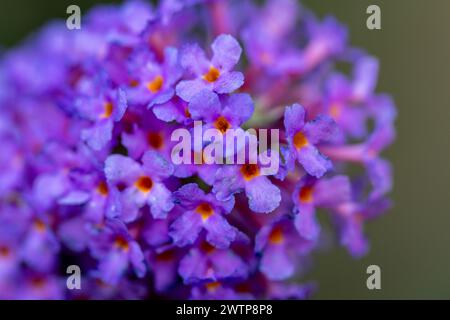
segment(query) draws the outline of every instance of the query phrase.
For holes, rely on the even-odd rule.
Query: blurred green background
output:
[[[450,0],[397,0],[393,1],[365,0],[303,0],[302,3],[320,15],[333,14],[342,22],[348,25],[352,44],[363,48],[380,59],[381,69],[378,91],[392,93],[399,110],[397,141],[385,155],[393,162],[395,172],[393,198],[395,205],[391,212],[368,225],[367,232],[372,244],[370,254],[359,260],[354,260],[342,249],[337,247],[327,252],[316,254],[314,270],[306,276],[308,280],[315,280],[321,285],[315,299],[434,299],[450,298],[450,204],[450,171],[447,166],[450,162],[450,146],[445,140],[450,137],[450,33]],[[66,18],[65,10],[69,4],[78,4],[83,12],[92,6],[92,1],[75,0],[65,1],[1,0],[0,5],[0,45],[8,47],[13,46],[50,18]],[[382,274],[382,289],[369,291],[366,287],[366,267],[372,264],[380,265]],[[366,25],[366,8],[372,4],[380,5],[382,15],[382,30],[367,30]]]

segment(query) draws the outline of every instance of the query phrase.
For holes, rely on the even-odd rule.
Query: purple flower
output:
[[[180,259],[180,255],[173,247],[169,246],[164,246],[156,250],[148,253],[148,257],[149,265],[153,274],[153,278],[155,283],[155,289],[159,292],[163,292],[168,290],[176,284],[178,276],[178,266]]]
[[[11,283],[11,287],[7,288],[10,290],[3,290],[7,296],[3,299],[17,299],[17,296],[24,300],[61,300],[64,296],[62,287],[63,288],[64,281],[60,277],[37,272],[23,272],[25,273],[14,278],[14,283]],[[2,296],[1,292],[0,296]]]
[[[185,185],[174,193],[175,202],[184,208],[185,212],[171,225],[169,233],[176,245],[181,247],[194,243],[203,229],[206,233],[206,241],[218,248],[227,248],[238,236],[238,230],[229,224],[223,215],[228,213],[234,208],[234,199],[232,198],[223,202],[216,199],[213,194],[206,194],[195,184],[191,183]]]
[[[337,73],[331,75],[327,81],[326,86],[326,97],[324,100],[324,106],[325,110],[337,123],[341,129],[340,133],[344,133],[354,138],[363,138],[367,133],[366,122],[370,111],[362,106],[369,103],[372,97],[378,74],[378,62],[375,58],[364,55],[358,59],[354,67],[352,79],[348,79],[343,74]],[[345,137],[340,138],[335,140],[345,141]]]
[[[91,251],[94,257],[99,258],[98,273],[99,277],[105,282],[113,285],[117,284],[127,270],[131,266],[138,277],[143,277],[146,272],[146,267],[144,261],[144,255],[139,245],[132,237],[123,223],[118,220],[108,220],[101,229],[99,235],[92,240],[91,245]]]
[[[98,96],[93,96],[82,98],[76,101],[76,107],[80,115],[92,121],[92,125],[88,128],[82,131],[81,136],[83,140],[85,140],[90,147],[96,150],[100,150],[110,142],[112,138],[112,134],[114,123],[120,121],[126,111],[127,105],[126,97],[124,91],[120,89],[117,91]]]
[[[48,218],[41,216],[36,216],[31,219],[28,231],[24,236],[21,248],[21,253],[23,260],[35,270],[42,272],[47,272],[53,268],[56,262],[57,255],[60,249],[60,245],[49,224]]]
[[[129,68],[132,75],[131,85],[127,90],[127,95],[131,103],[147,105],[149,108],[159,104],[165,103],[173,97],[175,91],[174,86],[181,76],[181,68],[178,59],[178,51],[174,48],[166,48],[164,52],[164,62],[161,64],[155,60],[155,58],[151,52],[146,50],[139,51],[132,56],[132,64]]]
[[[267,176],[261,175],[261,166],[258,164],[249,164],[239,165],[225,165],[218,169],[215,177],[215,181],[213,185],[213,190],[218,200],[227,201],[234,198],[234,194],[244,190],[248,200],[249,208],[253,211],[259,213],[269,213],[273,211],[279,206],[281,199],[281,194],[280,189],[273,184]]]
[[[318,178],[324,175],[328,170],[332,168],[332,162],[320,153],[316,144],[330,140],[337,130],[336,124],[332,119],[327,116],[319,116],[312,121],[305,123],[306,117],[306,111],[301,105],[295,104],[286,108],[284,116],[284,124],[286,131],[286,136],[289,145],[290,157],[287,159],[288,169],[293,170],[295,158],[301,164],[307,173]]]
[[[135,122],[132,127],[122,133],[121,137],[121,141],[124,146],[127,149],[129,157],[136,159],[140,159],[147,150],[152,150],[159,153],[162,156],[168,161],[170,161],[170,157],[174,143],[171,141],[170,137],[174,129],[177,128],[167,126],[167,124],[157,119],[148,111],[135,116],[141,118],[138,123]]]
[[[255,241],[255,251],[261,254],[260,269],[270,280],[284,280],[294,275],[296,264],[300,258],[310,252],[315,243],[300,236],[295,229],[291,220],[282,218],[272,224],[262,227],[256,236]]]
[[[243,30],[242,37],[245,45],[246,53],[254,66],[263,67],[269,75],[283,76],[287,73],[300,72],[304,67],[304,62],[301,55],[301,50],[292,45],[292,42],[285,41],[294,30],[299,13],[299,6],[297,1],[293,0],[269,0],[260,10],[251,10],[251,17],[250,21]]]
[[[289,299],[300,300],[305,300],[310,298],[317,288],[314,284],[296,285],[295,284],[279,283],[276,282],[271,285],[270,292],[269,296],[273,299],[280,299],[285,300]]]
[[[140,208],[147,204],[150,208],[152,215],[156,218],[164,218],[173,207],[171,192],[167,189],[162,180],[173,173],[173,166],[155,151],[147,151],[142,158],[142,165],[130,158],[120,155],[112,155],[107,158],[105,162],[105,175],[110,185],[116,194],[118,210],[120,217],[125,221],[132,221],[136,219]]]
[[[254,297],[251,293],[247,292],[240,292],[232,287],[227,286],[226,283],[222,283],[218,281],[213,281],[192,288],[191,293],[191,299],[198,300],[247,300],[254,299]]]
[[[179,123],[185,124],[189,124],[191,119],[190,120],[191,115],[189,111],[187,102],[186,102],[177,96],[175,96],[168,101],[164,103],[153,106],[152,110],[154,114],[158,119],[162,121],[169,122],[175,121]]]
[[[305,60],[306,70],[311,70],[331,56],[337,55],[342,53],[345,47],[347,40],[347,29],[333,17],[328,16],[321,22],[315,19],[311,19],[308,24],[308,29],[310,36],[310,40],[303,53],[303,59]]]
[[[234,129],[238,128],[244,123],[249,120],[253,113],[254,107],[251,97],[247,94],[236,94],[220,97],[216,94],[206,89],[193,96],[188,106],[189,112],[193,120],[201,120],[206,122],[205,130],[210,127],[218,130],[225,135],[228,129],[232,128]]]
[[[352,89],[346,78],[343,75],[337,74],[329,78],[326,88],[327,94],[324,103],[325,112],[338,124],[341,129],[339,133],[343,134],[347,134],[351,137],[363,137],[366,133],[366,126],[367,111],[364,109],[353,105],[352,99]],[[332,139],[335,141],[345,141],[345,137],[336,136]]]
[[[237,40],[230,35],[220,35],[214,41],[211,46],[213,56],[210,62],[206,57],[204,51],[196,44],[186,46],[181,53],[181,63],[184,69],[195,77],[193,80],[184,80],[179,83],[176,88],[177,95],[186,101],[190,101],[196,94],[205,89],[221,94],[230,93],[242,86],[244,81],[242,72],[232,71],[233,67],[238,63],[242,50]]]
[[[205,242],[201,242],[198,246],[192,248],[180,262],[178,271],[186,284],[194,283],[200,281],[204,282],[211,281],[215,281],[245,278],[249,272],[246,263],[235,253],[229,249],[219,249]]]
[[[305,176],[296,186],[292,196],[292,199],[295,205],[295,225],[300,235],[306,239],[313,240],[317,240],[320,232],[320,227],[315,216],[315,209],[318,207],[323,208],[332,209],[350,200],[351,194],[351,186],[348,177],[344,176],[338,176],[328,179],[319,179],[309,176]]]

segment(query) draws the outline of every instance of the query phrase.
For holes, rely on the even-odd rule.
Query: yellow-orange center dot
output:
[[[36,220],[34,223],[35,228],[40,232],[44,232],[46,230],[46,226],[44,222],[41,220]]]
[[[207,203],[201,203],[198,207],[197,205],[196,212],[199,213],[201,216],[203,221],[206,221],[210,216],[214,214],[214,211],[211,206]]]
[[[32,287],[39,289],[44,287],[46,283],[46,280],[42,277],[36,277],[32,279],[31,282]]]
[[[208,254],[213,252],[215,251],[215,247],[208,243],[209,242],[204,241],[200,244],[200,248],[203,252]]]
[[[96,280],[95,278],[95,284],[100,287],[105,288],[107,288],[111,286],[102,280],[97,278]]]
[[[176,256],[175,255],[173,250],[167,250],[157,255],[156,258],[159,261],[164,262],[174,260],[172,259]]]
[[[300,149],[308,145],[308,141],[304,134],[300,131],[294,135],[293,141],[294,145],[297,149]]]
[[[199,152],[194,152],[194,159],[196,164],[202,164],[206,163],[206,160],[205,155],[203,151]]]
[[[269,242],[272,244],[281,244],[284,240],[284,236],[281,228],[279,227],[277,227],[273,229],[269,236]]]
[[[135,187],[139,190],[144,193],[148,193],[151,189],[153,185],[152,179],[146,176],[141,176],[135,183]]]
[[[103,181],[101,181],[98,185],[96,190],[97,190],[98,193],[103,196],[107,196],[109,191],[108,188],[107,184]]]
[[[220,282],[216,281],[215,282],[211,282],[206,284],[205,287],[206,287],[208,291],[212,292],[216,290],[220,285]]]
[[[241,293],[250,292],[251,290],[250,286],[248,285],[250,284],[244,283],[240,283],[242,284],[238,284],[235,288],[236,291]]]
[[[124,251],[128,251],[129,247],[128,241],[123,237],[120,236],[116,238],[114,242],[115,247]]]
[[[137,88],[135,87],[139,86],[139,81],[134,79],[132,79],[129,83],[130,86],[134,88]]]
[[[184,113],[187,118],[191,118],[191,115],[188,108],[187,107],[184,109]]]
[[[163,145],[163,138],[161,133],[155,132],[151,132],[147,134],[147,141],[150,146],[155,149],[161,149]]]
[[[8,247],[4,246],[0,246],[0,257],[6,257],[10,255],[10,251]]]
[[[113,104],[110,102],[105,102],[104,107],[104,111],[102,115],[101,114],[101,118],[105,119],[111,117],[113,110]]]
[[[221,116],[217,118],[214,123],[215,128],[219,130],[223,135],[231,126],[230,124],[225,117]]]
[[[273,62],[273,58],[271,54],[269,52],[265,51],[260,54],[260,58],[263,63],[268,64],[272,63]]]
[[[249,181],[258,176],[259,176],[259,169],[258,165],[254,164],[244,164],[241,168],[240,170],[245,180]]]
[[[158,75],[151,81],[147,83],[147,89],[153,93],[156,93],[160,91],[163,85],[163,78],[159,75]]]
[[[340,117],[341,113],[341,107],[337,104],[333,104],[330,108],[330,112],[329,110],[331,117],[332,117],[336,120]]]
[[[208,72],[203,75],[203,79],[211,83],[215,82],[220,76],[220,72],[218,69],[213,66],[211,66]]]
[[[299,198],[301,202],[308,203],[312,202],[313,198],[313,188],[311,187],[302,187],[299,193]]]

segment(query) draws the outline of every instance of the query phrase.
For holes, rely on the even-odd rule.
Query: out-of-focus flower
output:
[[[287,160],[288,168],[293,171],[294,161],[297,159],[307,173],[318,178],[322,177],[332,166],[331,161],[321,154],[316,146],[318,143],[325,142],[330,139],[337,132],[337,127],[332,119],[326,116],[320,116],[309,122],[305,123],[306,115],[305,109],[301,105],[295,104],[286,108],[284,119],[284,123],[286,131],[286,136],[288,141],[290,152]]]

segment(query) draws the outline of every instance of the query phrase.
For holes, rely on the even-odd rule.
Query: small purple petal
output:
[[[174,244],[181,247],[194,243],[202,229],[202,223],[201,216],[193,211],[188,211],[175,220],[170,227],[169,234],[173,240]]]
[[[272,184],[268,178],[264,176],[259,176],[246,183],[245,188],[246,194],[249,200],[249,206],[251,210],[260,213],[269,213],[276,209],[279,205],[281,201],[281,193],[279,188]]]
[[[318,178],[322,177],[326,172],[332,168],[332,164],[330,160],[320,153],[316,147],[309,145],[302,148],[297,152],[297,156],[299,161],[305,169],[307,173]]]
[[[238,63],[242,50],[239,44],[235,38],[230,35],[219,35],[214,41],[211,46],[213,53],[212,64],[216,67],[228,71],[230,70]]]
[[[261,270],[269,279],[274,280],[283,280],[288,278],[293,275],[294,271],[294,265],[291,260],[288,256],[284,246],[274,245],[270,245],[264,252],[261,261]]]
[[[293,137],[297,132],[303,128],[305,121],[305,110],[301,105],[297,104],[293,104],[292,106],[288,106],[285,111],[284,118],[284,124],[286,131],[286,135],[289,137]]]
[[[330,140],[337,132],[338,128],[334,120],[330,117],[322,115],[304,125],[304,133],[307,138],[309,143],[314,144]]]
[[[204,89],[209,87],[211,86],[204,81],[200,79],[195,79],[193,80],[186,80],[180,81],[176,87],[176,94],[183,100],[188,102],[192,100],[192,98]]]
[[[242,86],[244,82],[244,77],[242,73],[237,71],[233,71],[235,72],[228,72],[221,74],[219,78],[214,82],[214,91],[220,94],[230,93],[236,90]]]
[[[217,95],[209,90],[202,90],[191,99],[188,109],[193,119],[203,119],[210,122],[221,112],[221,104]]]

